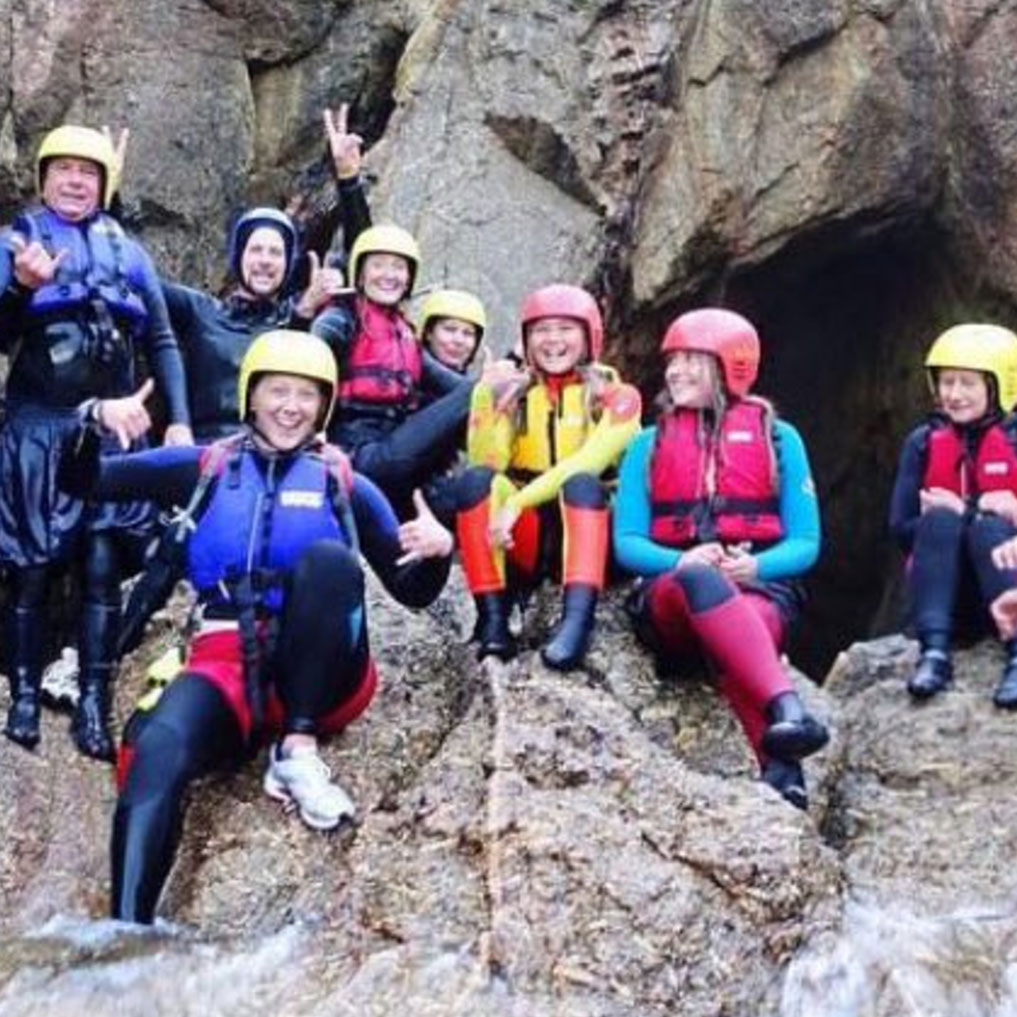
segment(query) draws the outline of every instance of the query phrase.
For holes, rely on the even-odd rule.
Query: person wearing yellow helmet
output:
[[[113,402],[104,421],[113,433],[124,431],[114,402],[134,389],[138,358],[142,353],[164,397],[169,419],[164,441],[171,445],[191,442],[183,366],[155,271],[146,252],[106,211],[119,184],[119,157],[107,134],[85,127],[65,124],[44,136],[36,160],[39,206],[26,209],[0,237],[0,350],[11,359],[6,389],[7,419],[0,435],[0,562],[12,580],[3,634],[13,699],[3,733],[14,742],[31,749],[39,740],[41,667],[49,628],[46,615],[47,591],[52,572],[69,567],[81,574],[83,594],[79,626],[80,692],[71,730],[79,751],[94,758],[111,759],[113,751],[107,719],[120,607],[122,568],[138,557],[155,520],[148,503],[92,504],[59,492],[55,478],[55,451],[83,413],[94,412],[97,398]]]
[[[443,522],[450,523],[455,513],[454,481],[445,469],[463,442],[473,382],[440,363],[418,340],[403,310],[419,276],[420,252],[414,236],[398,226],[385,224],[372,226],[357,237],[350,255],[349,272],[357,293],[353,300],[336,302],[314,320],[311,331],[327,340],[338,358],[340,377],[336,412],[329,437],[350,453],[356,468],[372,478],[386,493],[401,516],[412,510],[412,491],[423,487],[427,499]],[[504,361],[484,368],[491,377],[514,373]]]
[[[929,419],[912,431],[904,442],[890,503],[889,522],[892,534],[909,560],[910,621],[920,644],[919,662],[906,687],[915,700],[925,700],[943,691],[952,681],[951,650],[956,627],[961,623],[979,633],[992,630],[988,607],[1012,584],[1010,576],[993,561],[992,550],[1017,534],[1017,419],[1012,412],[1017,398],[1017,334],[997,325],[965,323],[946,330],[931,345],[924,364],[936,407]],[[1017,709],[1017,639],[1007,638],[1007,662],[993,697],[997,707]]]
[[[445,366],[461,374],[467,371],[480,348],[487,325],[486,313],[482,302],[472,294],[461,290],[443,289],[428,295],[421,308],[418,323],[421,341],[437,360]]]
[[[377,680],[368,645],[362,552],[387,590],[407,607],[425,607],[444,586],[453,538],[417,497],[418,517],[400,527],[387,500],[370,480],[352,471],[344,454],[321,440],[334,404],[336,365],[328,345],[306,333],[277,329],[256,338],[240,366],[237,401],[244,430],[204,448],[160,449],[112,459],[101,458],[95,430],[87,428],[65,446],[60,463],[61,482],[78,494],[114,498],[145,496],[164,506],[188,505],[180,530],[186,537],[186,576],[196,591],[199,607],[182,668],[155,703],[142,703],[127,725],[118,760],[119,795],[112,825],[113,918],[150,924],[175,854],[186,786],[201,774],[242,763],[247,749],[268,745],[264,792],[293,809],[311,828],[328,830],[353,817],[355,806],[318,754],[318,738],[340,731],[369,706]],[[118,410],[138,433],[147,425],[142,391]],[[100,420],[116,409],[102,403]]]

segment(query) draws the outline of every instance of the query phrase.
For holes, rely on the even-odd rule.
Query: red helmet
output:
[[[760,345],[758,335],[752,324],[740,315],[728,310],[716,308],[703,308],[684,313],[674,320],[668,328],[662,343],[661,352],[666,355],[680,350],[714,354],[721,363],[726,387],[731,394],[741,397],[747,394],[757,377],[760,358]]]
[[[525,297],[521,311],[521,322],[523,345],[525,350],[527,326],[540,319],[550,317],[564,317],[578,320],[586,326],[589,359],[595,361],[599,359],[603,346],[604,332],[602,316],[593,296],[580,287],[562,284],[554,284],[535,291]]]

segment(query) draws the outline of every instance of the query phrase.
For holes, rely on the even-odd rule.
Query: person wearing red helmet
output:
[[[825,726],[807,712],[781,664],[778,652],[802,602],[797,580],[816,560],[821,542],[818,505],[804,445],[796,429],[776,417],[770,403],[750,393],[759,369],[759,337],[750,322],[729,310],[706,308],[682,314],[667,329],[661,348],[666,361],[664,408],[655,426],[645,429],[631,444],[621,465],[613,528],[615,555],[621,565],[642,578],[633,602],[637,634],[669,665],[700,653],[718,676],[720,690],[738,717],[761,764],[763,779],[799,808],[808,806],[800,759],[822,748],[829,738]]]
[[[513,657],[516,648],[508,627],[509,595],[532,586],[548,573],[560,576],[564,586],[563,614],[541,652],[546,665],[563,671],[581,664],[591,636],[598,595],[603,586],[608,555],[608,494],[600,476],[614,465],[639,426],[641,403],[638,391],[620,381],[616,372],[599,361],[605,338],[601,314],[594,298],[580,287],[553,284],[527,295],[521,315],[522,347],[531,382],[507,402],[482,380],[474,389],[467,445],[468,468],[460,479],[457,530],[464,570],[479,613],[475,632],[480,656]],[[561,562],[549,560],[548,547],[562,548]]]

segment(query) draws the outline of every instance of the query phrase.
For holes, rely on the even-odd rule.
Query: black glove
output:
[[[67,438],[61,450],[57,471],[57,485],[64,491],[78,498],[87,498],[92,491],[99,476],[100,437],[94,428],[88,425],[82,425]]]

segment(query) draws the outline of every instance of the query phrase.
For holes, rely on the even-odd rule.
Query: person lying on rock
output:
[[[309,252],[310,272],[307,288],[295,295],[291,289],[301,254],[296,226],[287,214],[272,207],[255,207],[238,217],[228,239],[228,264],[233,285],[223,301],[201,291],[163,280],[163,288],[173,325],[180,342],[187,369],[188,397],[195,437],[202,444],[235,432],[238,428],[236,385],[239,366],[250,345],[259,334],[279,328],[307,329],[315,314],[340,292],[345,284],[341,269],[321,264],[315,252]],[[348,248],[371,221],[360,173],[362,138],[347,129],[348,107],[344,103],[338,111],[324,110],[324,122],[337,184],[344,242]]]
[[[795,427],[777,417],[771,403],[751,393],[760,361],[760,343],[753,324],[728,309],[703,308],[679,316],[666,330],[661,349],[666,364],[663,409],[655,426],[644,429],[632,443],[621,465],[613,529],[615,555],[622,566],[642,579],[632,600],[636,633],[666,664],[679,665],[700,654],[717,676],[719,688],[738,719],[760,763],[762,779],[796,807],[807,808],[807,789],[800,761],[828,743],[828,729],[805,709],[778,656],[802,605],[799,578],[816,562],[820,546],[820,522],[817,498],[804,445]]]
[[[369,706],[377,678],[369,652],[360,550],[395,599],[414,608],[429,604],[446,582],[453,539],[417,494],[418,517],[400,527],[389,504],[373,483],[351,470],[344,454],[318,438],[332,411],[337,374],[334,358],[326,343],[306,333],[277,329],[254,340],[241,364],[237,398],[244,431],[205,448],[163,450],[115,459],[100,459],[98,436],[85,428],[61,455],[61,482],[75,493],[115,499],[142,494],[166,505],[188,505],[180,530],[187,531],[187,577],[197,592],[198,604],[184,666],[153,706],[145,702],[128,722],[118,762],[119,792],[112,832],[112,916],[129,921],[151,923],[181,832],[183,791],[199,775],[238,764],[264,741],[272,739],[263,784],[267,794],[294,809],[308,826],[327,831],[354,814],[354,805],[318,754],[318,737],[339,731]],[[133,428],[139,434],[149,424],[140,399],[134,399]]]
[[[480,349],[487,324],[485,309],[480,300],[471,293],[459,290],[443,289],[430,294],[421,307],[418,324],[421,342],[440,364],[460,374],[466,374]]]
[[[139,561],[156,521],[150,504],[133,498],[119,504],[85,500],[58,490],[55,470],[63,437],[77,428],[81,411],[103,421],[110,453],[131,446],[115,400],[134,391],[142,354],[164,398],[169,421],[164,438],[167,445],[191,443],[183,365],[154,268],[148,255],[106,211],[118,185],[119,157],[109,137],[91,128],[65,124],[44,136],[36,160],[40,205],[21,213],[0,240],[0,349],[11,361],[6,390],[7,418],[0,436],[0,563],[11,578],[3,638],[5,665],[11,687],[11,705],[4,730],[7,739],[32,749],[40,738],[40,683],[48,630],[48,586],[56,570],[69,567],[81,576],[82,603],[78,631],[80,692],[71,727],[76,746],[83,755],[110,761],[115,753],[107,722],[121,609],[120,582],[132,561]]]
[[[540,652],[545,665],[561,671],[581,665],[591,638],[599,593],[603,587],[609,551],[608,489],[602,476],[613,467],[639,427],[641,401],[638,390],[621,382],[615,370],[599,362],[605,336],[601,314],[594,298],[580,287],[556,284],[534,291],[524,299],[521,312],[522,350],[530,376],[511,388],[516,396],[508,403],[496,386],[482,380],[474,389],[467,445],[469,466],[460,479],[456,527],[465,576],[476,603],[478,655],[510,659],[517,650],[508,622],[513,597],[526,594],[547,575],[560,579],[564,587],[562,615]]]
[[[926,700],[945,689],[952,680],[951,652],[956,624],[962,620],[976,634],[991,630],[988,607],[1013,584],[1011,576],[994,562],[992,550],[1014,536],[1017,524],[1017,420],[1011,412],[1017,396],[1017,335],[996,325],[962,324],[945,331],[930,347],[925,363],[936,408],[929,418],[909,434],[904,444],[890,502],[889,524],[892,533],[909,560],[907,579],[910,596],[911,622],[921,647],[918,664],[906,687],[915,700]],[[1004,709],[1017,709],[1017,639],[1006,636],[1007,662],[994,694],[994,703]]]
[[[463,443],[473,382],[439,362],[418,340],[404,313],[404,302],[410,298],[419,272],[420,254],[415,237],[395,225],[376,225],[358,235],[350,256],[349,273],[357,292],[354,300],[336,300],[312,323],[311,331],[328,341],[338,359],[340,379],[336,410],[328,436],[350,454],[355,468],[373,480],[387,495],[401,519],[412,510],[412,492],[420,487],[439,520],[450,525],[455,515],[455,484],[446,467]],[[515,366],[499,361],[485,367],[488,378],[512,376]]]

